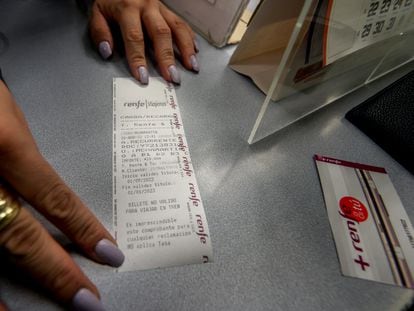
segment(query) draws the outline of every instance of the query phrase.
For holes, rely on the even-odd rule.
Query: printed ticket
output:
[[[119,246],[126,258],[119,271],[139,270],[212,261],[212,248],[208,226],[186,139],[174,88],[159,78],[153,78],[147,86],[140,85],[131,78],[114,78],[113,83],[113,216],[115,235]]]
[[[350,276],[391,284],[414,289],[414,232],[413,227],[395,189],[384,168],[349,162],[318,155],[316,155],[315,159],[318,170],[328,214],[343,275]]]

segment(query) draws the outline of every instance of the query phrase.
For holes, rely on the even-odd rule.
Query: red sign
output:
[[[340,210],[340,214],[344,217],[351,219],[357,222],[361,222],[365,221],[368,217],[368,213],[367,209],[362,202],[355,198],[350,196],[346,196],[341,198],[339,202]]]

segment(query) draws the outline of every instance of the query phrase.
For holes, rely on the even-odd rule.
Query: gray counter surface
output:
[[[395,79],[395,74],[380,80],[349,95],[253,146],[247,145],[246,140],[264,96],[250,81],[234,72],[226,66],[233,48],[215,49],[199,37],[201,51],[198,56],[202,71],[197,75],[181,70],[183,83],[176,91],[213,242],[214,262],[203,265],[192,265],[145,271],[117,273],[111,268],[99,265],[76,253],[68,241],[51,225],[45,224],[57,239],[68,248],[75,260],[98,287],[107,310],[383,310],[399,310],[414,294],[410,290],[342,276],[315,166],[312,158],[315,153],[385,167],[397,190],[412,222],[414,222],[414,176],[344,118],[346,112]],[[117,54],[108,62],[102,61],[89,42],[86,20],[73,1],[54,0],[12,1],[0,0],[0,65],[10,88],[24,112],[41,151],[63,178],[78,194],[109,230],[112,228],[112,78],[130,76],[124,58]],[[3,263],[0,278],[0,297],[7,302],[11,310],[55,310],[61,307]]]

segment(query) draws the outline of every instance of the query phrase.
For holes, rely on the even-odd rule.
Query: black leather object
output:
[[[414,174],[414,70],[353,109],[346,114],[346,118],[372,139],[413,174]]]

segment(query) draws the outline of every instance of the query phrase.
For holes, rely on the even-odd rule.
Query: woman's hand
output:
[[[143,84],[148,84],[148,73],[145,55],[144,34],[144,27],[152,43],[156,59],[161,73],[165,80],[180,84],[181,78],[176,66],[173,47],[173,39],[180,52],[182,61],[187,70],[199,71],[199,66],[195,55],[197,51],[194,34],[189,26],[180,18],[172,12],[158,0],[95,0],[92,9],[90,24],[91,37],[103,58],[108,58],[112,53],[114,46],[110,28],[108,23],[113,21],[119,24],[125,47],[126,55],[132,75]]]
[[[96,261],[114,266],[120,266],[124,259],[122,252],[118,249],[113,238],[98,220],[56,173],[40,153],[30,132],[29,128],[21,111],[14,101],[4,83],[0,80],[0,178],[13,188],[16,193],[21,196],[68,236],[87,256]],[[95,286],[79,268],[64,249],[53,239],[45,229],[26,209],[22,208],[15,218],[8,225],[0,230],[0,246],[8,256],[11,262],[30,275],[52,293],[57,300],[66,304],[70,304],[77,309],[87,310],[96,307],[92,310],[100,310],[99,292]],[[0,185],[0,199],[4,199],[10,192],[5,186]]]

